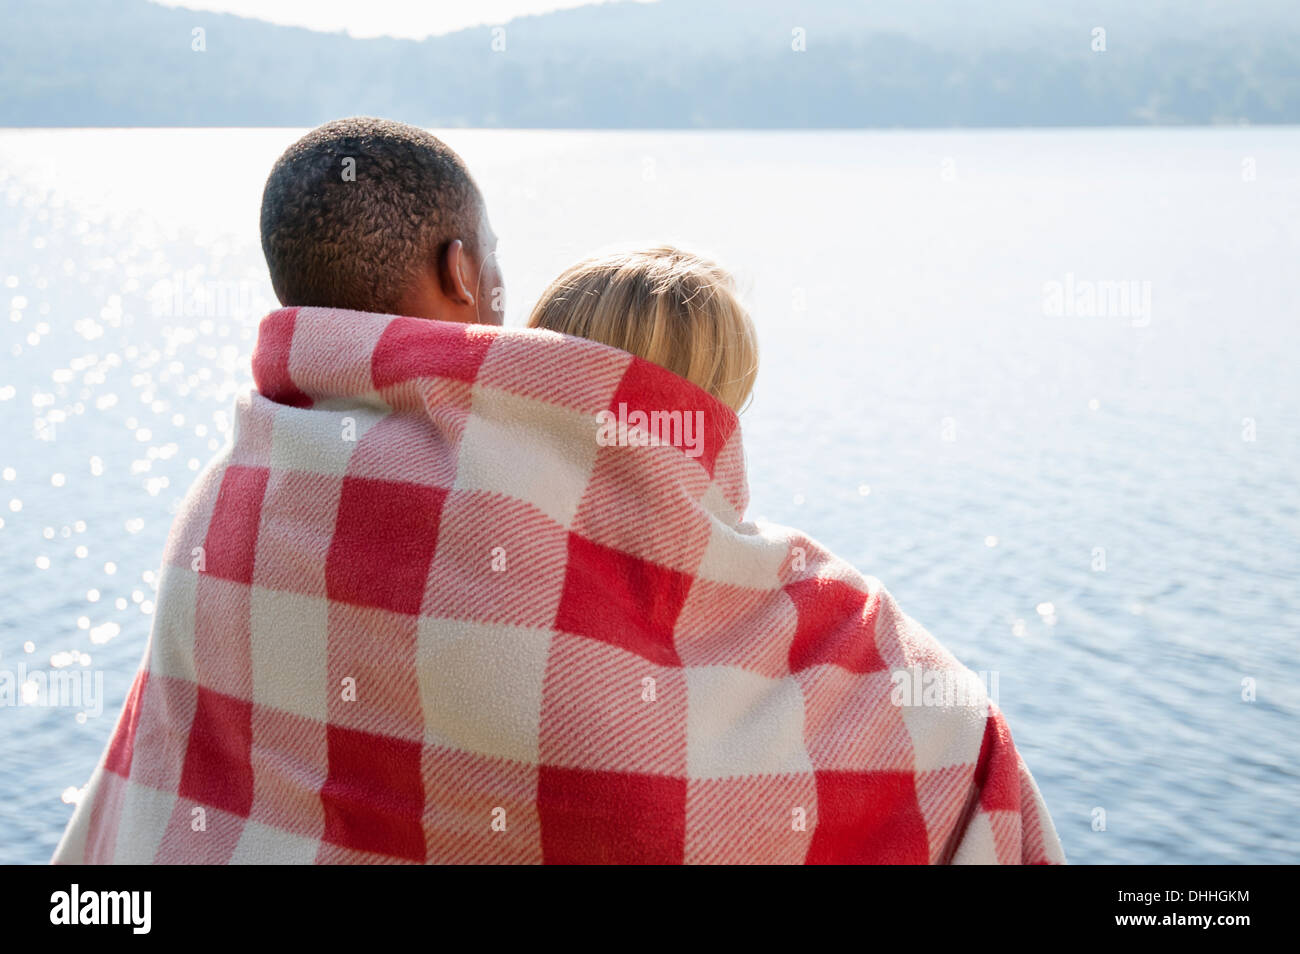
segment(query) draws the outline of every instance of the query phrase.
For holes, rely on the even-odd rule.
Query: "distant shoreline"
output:
[[[1019,0],[984,6],[949,0],[918,4],[787,4],[778,0],[676,0],[588,5],[414,40],[320,32],[247,17],[156,5],[146,0],[65,0],[29,11],[15,0],[0,0],[7,28],[0,36],[0,126],[194,128],[312,127],[343,115],[377,115],[429,128],[791,130],[1195,126],[1300,123],[1300,88],[1292,65],[1300,59],[1300,9],[1288,0],[1188,5],[1177,0],[1096,0],[1083,10]]]
[[[1106,123],[1070,125],[850,126],[810,126],[788,127],[732,126],[693,127],[689,126],[502,126],[465,124],[459,125],[426,125],[426,129],[508,132],[579,133],[694,133],[705,134],[728,133],[805,133],[810,134],[880,132],[916,133],[973,132],[1054,132],[1124,130],[1172,131],[1176,130],[1207,131],[1271,129],[1300,129],[1300,121],[1293,122],[1177,123]],[[298,130],[314,128],[315,123],[289,124],[269,123],[193,125],[144,124],[125,125],[111,124],[0,125],[0,131],[155,130],[160,131],[241,129]]]

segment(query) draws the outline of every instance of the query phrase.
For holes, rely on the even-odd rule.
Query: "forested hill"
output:
[[[344,114],[380,114],[427,126],[642,128],[818,128],[1253,123],[1300,122],[1300,4],[1294,0],[1036,0],[810,3],[763,0],[662,0],[656,3],[612,3],[518,19],[500,28],[481,27],[418,41],[350,37],[134,0],[0,0],[0,126],[309,126]]]

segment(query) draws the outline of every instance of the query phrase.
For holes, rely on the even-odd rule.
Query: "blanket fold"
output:
[[[736,414],[672,373],[614,348],[549,332],[461,325],[323,308],[282,308],[263,319],[253,362],[255,388],[237,400],[233,438],[192,487],[168,537],[150,640],[118,723],[54,856],[55,863],[612,863],[1062,863],[1064,854],[1039,791],[984,685],[898,607],[886,589],[798,531],[743,519],[749,496]]]

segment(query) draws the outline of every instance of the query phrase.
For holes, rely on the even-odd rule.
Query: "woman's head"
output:
[[[661,247],[593,256],[567,269],[546,290],[530,315],[529,326],[570,334],[620,348],[669,369],[739,412],[751,392],[757,369],[757,341],[754,325],[736,297],[732,277],[714,262],[673,247]]]

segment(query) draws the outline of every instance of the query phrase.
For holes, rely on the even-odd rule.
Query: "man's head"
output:
[[[496,238],[491,229],[481,194],[460,157],[432,134],[408,125],[386,120],[360,117],[333,121],[315,129],[287,149],[274,165],[265,187],[261,210],[261,238],[274,289],[282,305],[335,307],[468,323],[502,324],[502,281],[495,254]]]

